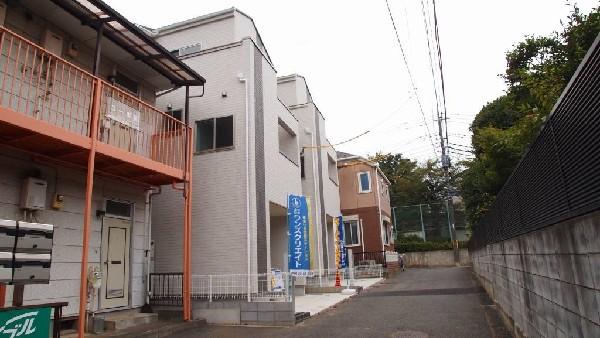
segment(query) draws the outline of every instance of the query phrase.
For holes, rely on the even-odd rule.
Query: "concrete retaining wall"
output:
[[[237,301],[193,301],[193,319],[205,319],[209,324],[236,325],[244,324],[253,325],[278,326],[291,326],[295,324],[295,307],[294,302],[249,302],[242,300]]]
[[[483,286],[502,310],[508,322],[513,328],[517,336],[534,337],[600,337],[600,212],[591,214],[494,244],[471,253],[473,267]]]
[[[419,267],[442,266],[455,266],[454,258],[454,254],[453,250],[438,250],[440,251],[416,252],[404,253],[404,259],[406,267]],[[468,251],[467,249],[459,249],[460,260],[459,265],[470,265],[471,263]]]

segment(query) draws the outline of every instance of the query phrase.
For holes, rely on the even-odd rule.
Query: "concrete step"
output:
[[[158,314],[154,313],[130,313],[128,314],[118,315],[106,317],[104,324],[105,331],[115,331],[127,329],[127,328],[141,325],[153,323],[158,321]]]

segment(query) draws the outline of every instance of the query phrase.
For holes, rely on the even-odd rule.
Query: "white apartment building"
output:
[[[208,83],[204,93],[191,92],[191,96],[203,94],[191,100],[190,111],[190,124],[195,126],[195,149],[193,157],[192,266],[193,274],[235,274],[268,272],[272,268],[287,270],[288,235],[287,216],[287,199],[289,194],[308,195],[314,205],[311,268],[318,269],[328,266],[327,255],[327,230],[322,224],[332,224],[333,217],[340,215],[337,185],[328,178],[331,165],[334,181],[338,181],[334,149],[306,150],[303,157],[308,167],[304,169],[305,178],[301,177],[302,147],[307,144],[317,145],[326,143],[323,120],[319,113],[317,117],[310,111],[316,109],[312,103],[289,95],[279,98],[281,89],[289,85],[277,79],[276,70],[252,19],[241,11],[232,8],[170,25],[154,30],[155,38],[193,69],[203,74]],[[159,272],[181,271],[181,234],[175,225],[181,222],[182,214],[172,208],[181,200],[181,194],[164,191],[153,200],[154,271]],[[157,101],[159,106],[173,111],[175,117],[183,107],[185,92],[181,89],[161,96]],[[328,251],[334,252],[332,243]]]
[[[316,229],[323,241],[317,241],[318,246],[310,252],[318,255],[319,265],[326,269],[335,269],[335,253],[333,219],[341,215],[339,193],[339,184],[336,151],[326,138],[325,118],[312,99],[306,80],[303,76],[294,74],[278,78],[278,93],[279,97],[298,120],[300,128],[299,139],[301,146],[301,162],[303,163],[301,177],[303,194],[309,197],[312,202],[311,216]]]

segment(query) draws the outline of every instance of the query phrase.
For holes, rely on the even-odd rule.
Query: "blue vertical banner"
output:
[[[337,230],[336,247],[338,253],[336,265],[337,263],[338,268],[343,268],[347,267],[347,258],[346,256],[347,252],[345,246],[344,230],[343,219],[341,215],[335,219],[335,225]]]
[[[338,240],[340,248],[340,268],[346,268],[348,265],[348,257],[345,256],[349,253],[346,250],[346,240],[344,237],[344,221],[340,215],[338,218]]]
[[[288,267],[291,274],[302,275],[308,274],[310,267],[309,223],[307,199],[306,196],[288,195],[288,225],[289,229],[288,260]]]

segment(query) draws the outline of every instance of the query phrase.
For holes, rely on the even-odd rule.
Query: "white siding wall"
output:
[[[66,317],[77,313],[79,304],[79,293],[83,214],[85,199],[85,172],[35,163],[31,159],[16,152],[7,152],[3,151],[0,155],[1,164],[0,171],[0,218],[18,220],[23,220],[23,215],[19,208],[21,180],[31,174],[32,170],[38,170],[42,179],[48,182],[46,210],[37,212],[39,222],[53,224],[55,228],[51,272],[51,280],[49,285],[26,285],[24,296],[24,305],[63,301],[70,303],[63,313]],[[98,266],[100,262],[101,238],[101,219],[96,216],[96,210],[104,209],[105,199],[117,199],[134,203],[134,221],[132,226],[130,259],[131,293],[130,303],[134,308],[143,305],[145,301],[144,254],[147,244],[146,229],[144,220],[145,204],[145,193],[143,189],[123,182],[96,177],[93,194],[89,259],[90,266]],[[64,207],[59,211],[50,209],[51,200],[56,192],[65,196]],[[12,287],[8,287],[6,306],[12,303]]]
[[[246,192],[245,159],[246,154],[245,131],[245,94],[244,84],[238,80],[237,75],[241,72],[248,80],[250,98],[249,107],[253,110],[253,92],[252,58],[250,42],[238,46],[189,58],[184,61],[207,79],[204,97],[190,100],[190,123],[211,117],[234,115],[234,149],[194,155],[193,161],[192,258],[192,270],[194,274],[223,273],[243,273],[247,272],[246,253]],[[182,234],[183,220],[181,204],[181,193],[166,187],[161,195],[155,198],[153,206],[153,237],[155,241],[155,271],[182,271]],[[174,108],[184,108],[184,90],[178,90],[159,99],[159,105],[172,104]],[[251,215],[252,233],[256,233],[254,211]],[[250,191],[254,192],[254,175],[251,171],[250,181]],[[161,43],[168,44],[173,35],[158,39]],[[255,210],[253,197],[250,211]],[[251,156],[255,145],[250,144]],[[251,240],[254,246],[256,240],[254,235]],[[227,93],[227,97],[222,97],[223,90]],[[255,165],[251,161],[251,170]],[[250,129],[252,138],[253,125]]]
[[[161,35],[157,40],[168,50],[172,50],[196,44],[201,43],[204,50],[232,43],[236,41],[236,33],[234,27],[234,17],[232,13],[222,17],[218,20],[214,20],[203,24],[196,24],[195,26]],[[204,76],[206,74],[200,73]]]

